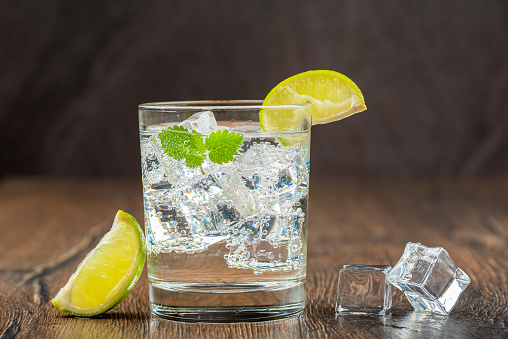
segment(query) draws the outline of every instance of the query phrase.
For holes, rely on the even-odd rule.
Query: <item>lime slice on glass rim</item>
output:
[[[281,105],[310,103],[311,107],[312,125],[323,124],[339,120],[359,112],[366,110],[364,98],[358,86],[346,76],[338,72],[327,70],[315,70],[297,74],[281,82],[271,90],[264,100],[263,105]],[[294,112],[286,110],[267,110],[260,110],[260,124],[263,131],[274,132],[299,131],[301,120],[293,116]],[[282,141],[289,141],[288,137],[282,137]]]
[[[76,271],[65,285],[51,302],[59,311],[82,317],[89,317],[101,314],[111,309],[120,303],[130,292],[138,280],[142,272],[146,256],[146,247],[143,232],[137,221],[131,215],[119,210],[114,220],[111,230],[105,234],[98,244],[85,258],[79,265]]]

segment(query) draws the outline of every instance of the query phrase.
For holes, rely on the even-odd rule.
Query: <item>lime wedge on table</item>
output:
[[[106,233],[95,248],[85,257],[67,283],[51,301],[58,311],[72,314],[77,316],[88,317],[103,313],[113,308],[125,298],[133,288],[142,272],[146,255],[144,236],[141,228],[137,221],[130,215],[122,211],[118,211],[110,231]]]
[[[263,105],[274,105],[310,103],[311,107],[312,125],[323,124],[342,119],[356,113],[366,110],[366,106],[362,93],[356,84],[346,76],[335,71],[323,70],[316,70],[301,73],[293,76],[283,81],[273,88],[264,100]],[[265,110],[260,112],[260,123],[263,130],[271,132],[282,132],[292,130],[298,130],[301,123],[298,119],[295,119],[286,111]]]

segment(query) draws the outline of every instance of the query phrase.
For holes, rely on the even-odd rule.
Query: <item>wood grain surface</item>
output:
[[[507,338],[508,334],[508,179],[503,178],[468,181],[418,181],[328,180],[313,177],[311,185],[306,309],[300,316],[268,322],[226,324],[189,324],[157,319],[150,315],[148,301],[148,284],[145,272],[133,291],[119,306],[96,319],[82,319],[59,314],[49,301],[65,283],[88,251],[93,248],[110,226],[117,210],[122,209],[143,220],[141,185],[138,180],[60,180],[11,178],[0,181],[0,338],[23,337],[90,338],[155,337],[203,337],[222,338],[255,337],[291,338],[336,337],[352,338],[365,337],[398,338],[457,337]],[[430,246],[443,246],[456,262],[473,280],[449,317],[415,313],[401,292],[394,288],[392,314],[383,317],[349,316],[336,317],[334,313],[338,271],[345,264],[396,264],[408,240]]]

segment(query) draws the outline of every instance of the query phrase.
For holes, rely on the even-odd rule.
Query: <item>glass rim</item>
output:
[[[310,105],[310,103],[294,104],[270,105],[263,105],[263,100],[197,100],[195,101],[192,100],[188,101],[172,101],[152,102],[140,104],[137,109],[144,110],[183,110],[181,109],[190,110],[240,110],[263,109],[296,109]]]

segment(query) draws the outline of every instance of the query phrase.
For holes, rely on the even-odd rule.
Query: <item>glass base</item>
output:
[[[304,310],[304,303],[297,304],[278,306],[272,306],[268,308],[259,308],[253,307],[249,308],[241,307],[228,307],[192,308],[171,307],[153,304],[150,305],[151,313],[156,316],[167,319],[176,321],[191,322],[229,323],[232,322],[252,322],[272,320],[284,318],[298,314]]]
[[[234,322],[252,322],[279,319],[295,315],[303,311],[305,304],[305,283],[303,282],[282,289],[270,290],[251,289],[244,286],[240,291],[236,288],[228,289],[226,293],[224,289],[197,289],[195,285],[193,289],[168,289],[167,284],[161,285],[152,283],[149,288],[151,313],[156,316],[176,321],[221,323]]]

